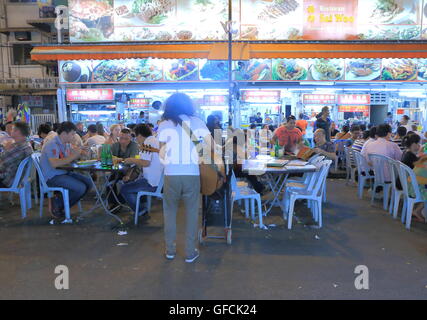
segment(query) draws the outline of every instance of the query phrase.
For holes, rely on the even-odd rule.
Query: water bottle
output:
[[[424,148],[424,154],[426,154],[427,156],[427,143],[425,143]]]

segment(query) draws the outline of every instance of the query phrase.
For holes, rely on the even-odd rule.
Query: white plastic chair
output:
[[[233,171],[231,178],[232,197],[231,202],[232,202],[232,206],[231,210],[233,210],[233,206],[235,201],[245,200],[245,207],[246,217],[248,217],[248,212],[249,206],[251,210],[251,216],[254,221],[255,219],[255,202],[257,203],[258,209],[259,223],[259,227],[262,228],[263,226],[263,217],[261,201],[261,197],[259,193],[249,187],[239,187],[237,184],[237,180]],[[250,200],[250,206],[249,205]]]
[[[139,224],[138,223],[140,204],[140,200],[142,196],[147,196],[147,212],[149,213],[151,209],[151,198],[154,197],[158,198],[163,199],[163,195],[162,191],[164,183],[164,174],[162,173],[159,183],[156,190],[154,192],[142,191],[138,192],[137,197],[136,209],[135,216],[134,221],[135,219],[135,225]]]
[[[374,183],[372,189],[371,201],[371,205],[374,204],[375,195],[377,187],[383,187],[383,206],[384,210],[388,210],[389,196],[391,188],[391,181],[386,181],[385,172],[390,170],[388,163],[388,157],[376,154],[369,154],[369,158],[372,164],[374,172]],[[388,180],[391,180],[390,176]]]
[[[344,146],[345,157],[346,161],[346,183],[348,186],[349,182],[356,183],[355,177],[356,173],[357,167],[354,162],[354,155],[352,147]]]
[[[294,213],[294,209],[296,200],[304,199],[308,201],[308,207],[312,209],[313,218],[320,228],[322,227],[322,206],[323,194],[325,190],[326,179],[333,160],[326,160],[319,164],[319,168],[310,180],[309,184],[304,188],[290,188],[286,190],[284,201],[285,202],[283,216],[285,220],[288,219],[288,229],[292,229],[292,222]]]
[[[414,171],[403,163],[399,163],[399,176],[403,190],[404,195],[406,202],[406,210],[403,211],[402,216],[402,222],[406,222],[406,227],[409,231],[410,228],[413,208],[416,203],[426,202],[423,198],[420,191],[416,178]],[[409,190],[409,185],[413,186],[412,187],[412,191],[416,194],[411,194]]]
[[[334,160],[335,164],[335,170],[338,170],[339,162],[341,161],[342,164],[345,168],[346,161],[344,147],[348,142],[348,140],[335,140],[334,143],[335,148],[337,155],[336,159]]]
[[[353,154],[355,158],[357,167],[358,179],[358,195],[359,199],[362,199],[363,195],[363,190],[367,181],[371,181],[375,177],[369,173],[369,168],[370,168],[366,160],[363,155],[359,152],[353,150]]]
[[[27,209],[31,209],[31,188],[30,183],[31,161],[31,157],[28,157],[21,161],[18,167],[16,174],[11,186],[8,188],[0,188],[0,192],[6,192],[19,194],[20,200],[21,210],[21,214],[22,218],[25,218],[27,214]]]
[[[308,184],[308,180],[311,178],[314,173],[312,172],[308,172],[310,173],[304,173],[302,177],[296,177],[292,179],[288,179],[287,182],[287,187],[291,184],[304,184],[304,185]],[[317,154],[313,156],[307,161],[310,164],[317,166],[318,163],[322,162],[325,158],[326,157],[321,155]]]
[[[406,210],[406,200],[404,196],[404,192],[403,189],[399,189],[397,185],[397,180],[399,177],[400,166],[400,162],[394,160],[390,158],[388,158],[389,166],[391,174],[391,187],[392,185],[391,193],[391,197],[389,210],[390,214],[392,214],[394,219],[396,219],[398,214],[398,209],[400,202],[400,201],[403,196],[404,203],[403,210]],[[404,216],[404,214],[402,211],[402,216]]]
[[[43,214],[43,209],[44,195],[47,194],[49,199],[53,198],[54,192],[61,192],[63,196],[64,207],[66,219],[63,223],[68,223],[72,222],[71,218],[69,202],[69,192],[67,189],[58,187],[50,187],[48,186],[45,178],[41,169],[40,162],[41,153],[35,153],[32,155],[32,159],[37,171],[39,177],[40,197],[39,206],[40,204],[40,218]],[[80,200],[78,203],[79,212],[82,212]]]

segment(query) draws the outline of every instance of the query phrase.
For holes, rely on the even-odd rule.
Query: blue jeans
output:
[[[135,213],[136,212],[137,194],[138,192],[142,191],[151,192],[155,192],[157,188],[158,187],[155,187],[151,186],[145,178],[141,178],[131,182],[127,183],[123,185],[120,191],[120,194]]]
[[[59,175],[52,178],[47,181],[47,185],[50,187],[58,187],[66,189],[69,191],[69,202],[70,208],[79,202],[80,200],[86,193],[90,191],[92,184],[91,180],[87,177],[82,175],[71,172],[66,173],[68,174]],[[65,206],[61,200],[58,204],[58,208],[62,210]]]

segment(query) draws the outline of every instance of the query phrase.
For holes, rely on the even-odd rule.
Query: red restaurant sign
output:
[[[86,101],[84,102],[93,101],[105,101],[114,100],[114,98],[113,89],[67,89],[66,95],[67,99],[67,101],[71,102],[75,102]]]
[[[338,104],[342,104],[365,105],[369,105],[371,101],[371,99],[370,94],[341,94],[343,95],[338,95]]]
[[[304,94],[303,97],[303,104],[335,104],[336,102],[336,96],[333,94]]]

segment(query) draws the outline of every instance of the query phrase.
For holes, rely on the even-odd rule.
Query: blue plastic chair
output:
[[[30,182],[31,162],[31,158],[27,157],[21,162],[16,173],[14,180],[12,183],[11,187],[7,188],[0,188],[0,192],[9,192],[19,194],[20,200],[21,210],[21,214],[22,218],[26,218],[27,210],[31,208],[31,191]]]
[[[406,206],[404,206],[402,214],[402,220],[406,225],[406,229],[410,229],[412,217],[412,213],[415,203],[426,203],[421,193],[414,171],[403,163],[399,163],[399,177],[402,185],[404,198],[405,200]]]
[[[142,191],[138,192],[137,197],[136,209],[135,216],[135,225],[139,224],[138,223],[140,204],[140,200],[142,196],[147,196],[147,211],[149,214],[151,207],[151,197],[156,197],[162,199],[163,199],[163,195],[162,191],[164,182],[164,175],[162,172],[161,178],[158,185],[156,190],[154,192]]]
[[[388,160],[389,158],[385,156],[376,154],[369,154],[368,157],[372,164],[374,173],[374,184],[372,188],[371,197],[371,204],[373,206],[376,192],[376,188],[380,186],[383,188],[383,209],[388,211],[389,200],[391,188],[392,186],[391,181],[391,177],[386,177],[385,173],[391,171]]]
[[[64,205],[66,220],[62,223],[67,223],[72,222],[71,218],[69,202],[69,192],[67,189],[58,187],[49,187],[44,176],[40,166],[40,159],[41,153],[35,153],[32,155],[32,159],[37,171],[39,177],[40,195],[40,218],[43,214],[43,209],[44,195],[47,194],[50,200],[53,196],[53,192],[61,192],[63,196]],[[78,204],[80,213],[82,211],[80,201]]]

